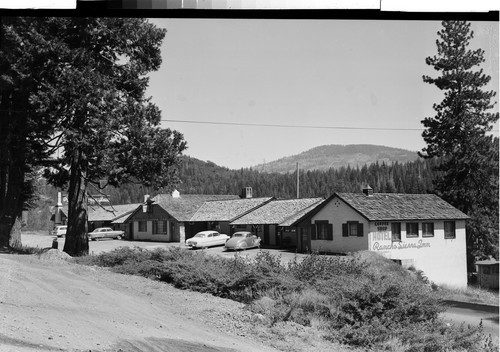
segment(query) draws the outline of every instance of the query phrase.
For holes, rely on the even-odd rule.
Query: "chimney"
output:
[[[61,192],[58,192],[57,197],[57,202],[55,210],[54,225],[58,225],[62,224],[62,196]]]
[[[150,195],[146,195],[148,194],[144,195],[144,202],[142,206],[144,214],[145,213],[149,212],[148,211],[148,207],[149,203]]]
[[[252,187],[244,187],[241,192],[240,197],[245,199],[252,198]]]
[[[362,191],[365,195],[369,197],[372,196],[373,196],[373,189],[368,185],[366,186],[362,189]]]

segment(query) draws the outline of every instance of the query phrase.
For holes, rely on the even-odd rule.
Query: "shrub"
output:
[[[77,259],[82,263],[109,267],[120,273],[139,275],[171,283],[177,288],[194,290],[249,303],[250,310],[257,314],[260,322],[274,327],[279,322],[289,321],[306,326],[319,326],[330,340],[382,351],[404,352],[485,351],[494,351],[495,346],[482,333],[481,327],[471,328],[447,326],[437,316],[444,310],[438,295],[416,275],[411,274],[400,266],[374,253],[363,252],[346,257],[331,257],[314,254],[306,257],[301,261],[295,260],[284,266],[280,257],[261,250],[253,260],[244,259],[237,255],[232,259],[208,256],[203,252],[188,251],[176,248],[149,251],[137,248],[120,248],[108,253]]]

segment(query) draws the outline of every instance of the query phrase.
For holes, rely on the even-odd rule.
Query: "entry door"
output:
[[[265,245],[269,245],[269,225],[264,225],[263,230],[264,243]]]
[[[134,224],[131,220],[131,222],[129,222],[129,239],[132,240],[134,239],[134,234],[133,232]]]

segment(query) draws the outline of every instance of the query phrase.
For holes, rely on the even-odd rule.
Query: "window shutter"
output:
[[[333,224],[328,224],[327,229],[327,240],[333,241]]]
[[[357,234],[358,237],[363,237],[363,223],[358,223]]]
[[[311,240],[315,240],[317,239],[316,230],[316,226],[315,224],[311,224]]]
[[[348,224],[346,223],[344,224],[342,224],[342,236],[344,237],[348,237],[349,233],[348,235]]]

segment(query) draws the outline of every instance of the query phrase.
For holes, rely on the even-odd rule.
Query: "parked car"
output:
[[[57,225],[59,226],[55,226],[55,227],[52,231],[52,235],[54,236],[61,237],[65,237],[67,230],[67,226],[63,225]]]
[[[112,228],[106,227],[100,227],[102,228],[97,228],[92,231],[92,232],[88,233],[89,240],[95,240],[103,238],[121,239],[124,235],[124,231],[114,230]]]
[[[231,238],[226,242],[225,247],[226,250],[242,250],[252,248],[260,248],[261,239],[251,232],[244,231],[240,231],[233,234]]]
[[[205,231],[199,232],[193,237],[185,241],[186,246],[193,248],[205,248],[209,247],[214,246],[224,245],[229,238],[229,236],[225,234],[221,234],[216,231],[211,230],[209,231]]]

